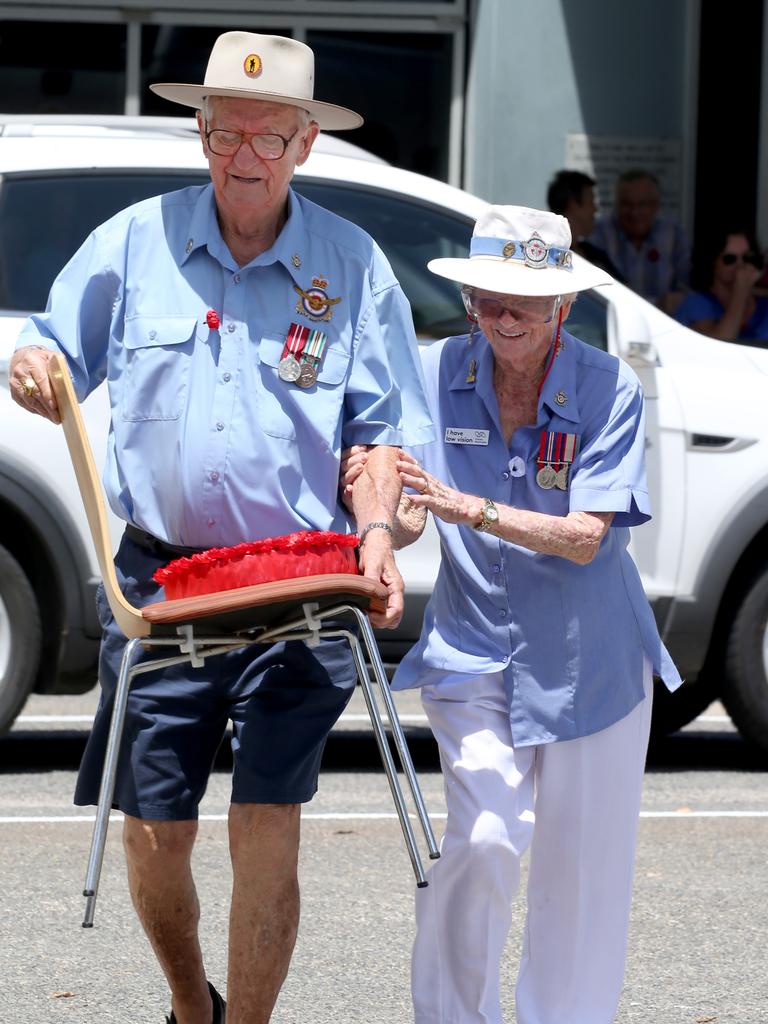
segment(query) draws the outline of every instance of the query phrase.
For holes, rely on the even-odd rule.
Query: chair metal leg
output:
[[[419,820],[427,843],[430,859],[438,859],[440,854],[407,744],[397,712],[372,628],[366,615],[354,607],[355,615],[360,626],[362,640],[365,645],[372,668],[382,696],[400,761],[411,791]]]
[[[387,739],[379,708],[374,693],[371,679],[361,651],[359,639],[351,632],[344,631],[349,641],[357,669],[359,679],[384,768],[416,879],[417,887],[428,886],[407,808]]]
[[[124,651],[117,683],[103,768],[96,816],[83,894],[86,898],[86,908],[82,927],[93,927],[95,907],[114,792],[118,759],[132,674],[131,667],[142,642],[141,638],[134,638],[127,643]]]

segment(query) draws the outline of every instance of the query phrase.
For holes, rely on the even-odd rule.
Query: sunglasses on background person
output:
[[[517,322],[532,324],[544,324],[552,322],[556,313],[557,298],[552,296],[540,298],[516,297],[508,297],[500,298],[486,294],[468,286],[461,288],[461,293],[465,308],[471,319],[476,321],[480,319],[499,319],[505,311]]]
[[[729,252],[721,253],[720,258],[725,266],[732,266],[738,261],[750,264],[761,270],[764,269],[765,262],[762,253],[750,251],[738,254]]]

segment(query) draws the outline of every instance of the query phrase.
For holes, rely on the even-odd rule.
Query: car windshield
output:
[[[49,290],[55,277],[94,228],[125,207],[149,197],[209,180],[206,172],[181,171],[99,172],[88,171],[51,175],[7,175],[0,179],[0,308],[8,311],[35,312],[45,309]]]

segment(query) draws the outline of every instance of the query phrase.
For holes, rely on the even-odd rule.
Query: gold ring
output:
[[[22,383],[22,388],[27,397],[33,396],[38,387],[33,377],[27,376]]]
[[[422,494],[426,494],[428,490],[429,486],[428,480],[426,478],[422,480],[424,485],[423,487]]]

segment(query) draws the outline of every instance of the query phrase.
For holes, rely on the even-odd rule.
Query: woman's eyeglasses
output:
[[[751,251],[739,254],[728,252],[722,253],[720,258],[725,266],[732,266],[738,261],[750,264],[761,270],[764,268],[764,260],[763,255],[757,252]]]
[[[498,298],[481,294],[471,287],[465,286],[461,291],[463,301],[468,314],[472,319],[499,319],[505,311],[516,321],[532,324],[543,324],[552,322],[556,312],[557,298],[552,296],[540,298],[514,297]]]

